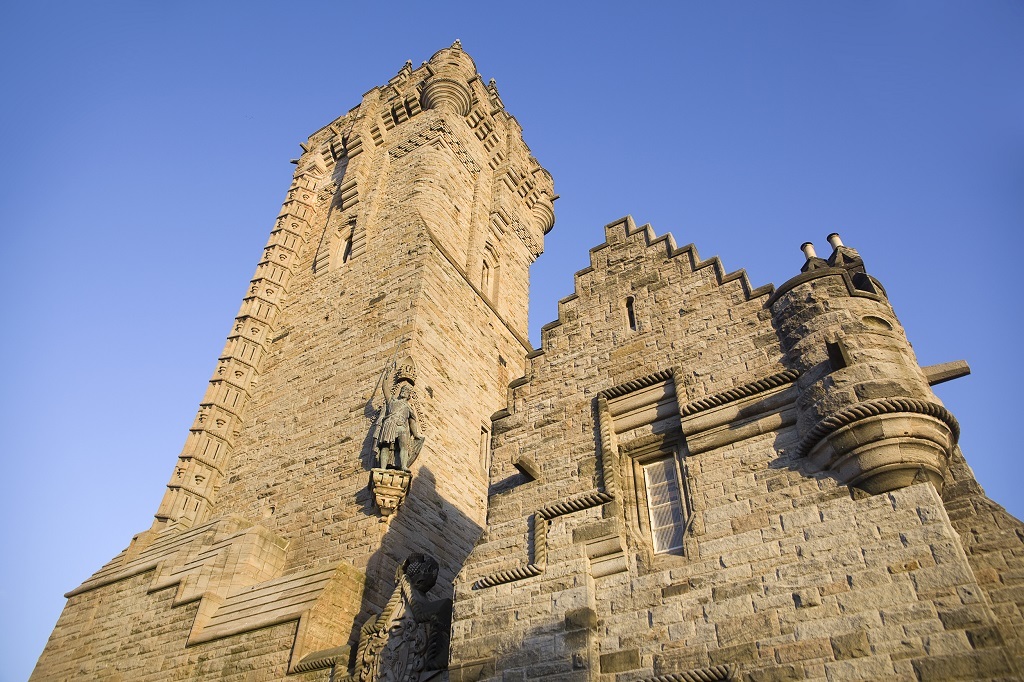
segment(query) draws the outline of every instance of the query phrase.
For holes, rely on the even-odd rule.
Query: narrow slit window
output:
[[[481,288],[485,294],[489,294],[489,287],[491,279],[491,266],[486,260],[482,262],[481,279]]]
[[[845,349],[840,341],[835,342],[826,342],[826,349],[831,371],[836,371],[845,368],[849,365],[848,357]]]
[[[346,240],[344,244],[342,256],[342,264],[346,264],[351,256],[352,250],[352,236],[349,236]]]
[[[481,425],[480,438],[480,461],[482,470],[485,475],[489,475],[490,461],[490,437],[489,430],[485,427]]]
[[[629,329],[636,332],[637,326],[634,305],[634,297],[631,296],[626,298],[626,307]]]
[[[647,496],[647,504],[653,544],[655,553],[665,553],[681,549],[683,544],[684,519],[681,492],[674,458],[666,457],[642,466]]]

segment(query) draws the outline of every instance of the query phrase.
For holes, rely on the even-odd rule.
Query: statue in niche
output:
[[[357,649],[355,679],[359,682],[416,682],[430,678],[438,671],[447,669],[452,609],[452,599],[431,600],[426,595],[436,582],[439,566],[433,558],[419,553],[413,553],[397,569],[395,591],[379,616],[368,620],[361,630]]]
[[[420,433],[417,412],[411,403],[412,395],[412,387],[415,382],[415,367],[410,363],[397,367],[393,361],[384,371],[382,384],[385,400],[374,423],[373,432],[374,447],[378,454],[376,463],[380,469],[396,469],[408,472],[412,463],[422,447],[424,440]],[[389,385],[389,375],[394,372],[393,387]],[[397,388],[397,397],[393,394]]]

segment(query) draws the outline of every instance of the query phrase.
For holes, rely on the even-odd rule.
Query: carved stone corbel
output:
[[[371,472],[371,488],[374,496],[374,500],[383,517],[387,518],[394,514],[406,497],[413,477],[410,472],[394,469],[373,468]]]

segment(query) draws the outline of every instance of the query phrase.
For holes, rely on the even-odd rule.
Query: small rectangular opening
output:
[[[835,342],[826,342],[826,348],[831,371],[836,371],[844,368],[848,366],[848,358],[845,349],[840,341]]]

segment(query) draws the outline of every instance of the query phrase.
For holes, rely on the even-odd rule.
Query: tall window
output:
[[[643,474],[647,497],[647,503],[652,539],[655,553],[671,552],[682,548],[684,523],[683,506],[678,473],[674,457],[665,457],[642,465]]]
[[[630,330],[635,331],[637,330],[637,324],[634,307],[634,297],[630,296],[626,298],[626,308],[628,325]]]
[[[350,257],[351,257],[353,236],[350,234],[345,240],[342,250],[341,263],[343,264],[347,263]]]

